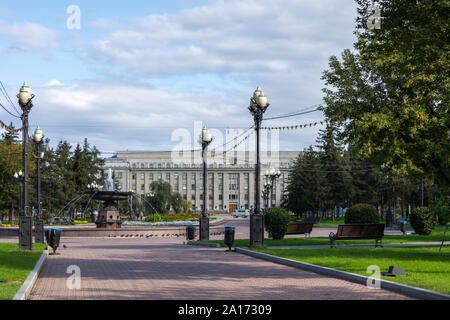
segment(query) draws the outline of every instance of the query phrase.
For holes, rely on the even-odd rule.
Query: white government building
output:
[[[185,152],[169,151],[119,151],[113,157],[105,159],[105,170],[112,169],[114,178],[121,191],[131,191],[141,196],[151,194],[150,183],[160,180],[168,182],[172,186],[172,190],[180,193],[184,199],[192,203],[195,210],[200,211],[203,206],[203,169],[201,151],[189,151]],[[230,212],[237,208],[251,208],[255,202],[255,170],[256,164],[255,151],[232,151],[225,154],[221,152],[208,152],[207,157],[208,192],[207,207],[208,211]],[[260,190],[263,191],[263,186],[266,181],[264,177],[266,171],[272,168],[280,170],[281,174],[274,187],[274,196],[272,200],[272,205],[280,205],[289,176],[289,171],[300,152],[289,151],[267,152],[260,152],[261,169]],[[264,201],[261,196],[261,206],[264,207]]]

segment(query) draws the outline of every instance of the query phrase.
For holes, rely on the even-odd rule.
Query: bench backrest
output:
[[[385,224],[350,224],[346,225],[338,225],[337,237],[355,237],[376,236],[384,236],[384,230]]]

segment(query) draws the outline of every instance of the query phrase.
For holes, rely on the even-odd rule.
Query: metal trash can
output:
[[[187,240],[194,240],[195,238],[195,233],[196,229],[195,226],[187,226],[186,229],[186,234]]]
[[[45,237],[48,245],[53,249],[53,253],[56,253],[56,251],[59,246],[62,229],[52,228],[48,230],[45,230]]]
[[[225,236],[224,241],[225,245],[227,245],[229,249],[228,251],[231,251],[231,248],[234,243],[235,231],[235,227],[225,227]]]

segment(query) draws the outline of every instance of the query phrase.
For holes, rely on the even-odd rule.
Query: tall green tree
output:
[[[356,144],[359,154],[368,158],[376,158],[379,163],[384,163],[392,169],[393,174],[407,175],[416,180],[431,177],[444,188],[448,190],[450,182],[449,162],[450,140],[449,92],[450,52],[448,13],[450,9],[450,2],[446,0],[355,0],[358,5],[355,51],[346,50],[341,54],[342,62],[335,55],[330,58],[329,69],[324,72],[323,78],[326,83],[323,111],[328,118],[342,126],[346,142]],[[379,6],[381,14],[381,25],[379,29],[370,28],[368,21],[374,13],[368,7],[374,3]]]

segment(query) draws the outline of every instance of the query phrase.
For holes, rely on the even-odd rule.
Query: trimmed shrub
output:
[[[434,229],[437,223],[437,217],[431,213],[427,207],[418,207],[411,213],[410,217],[410,221],[411,225],[416,233],[420,235],[429,235]]]
[[[357,204],[348,209],[345,214],[345,224],[374,224],[379,223],[380,219],[378,213],[376,209],[373,205],[367,204]]]
[[[264,213],[265,219],[265,223],[264,221],[265,228],[271,237],[275,240],[279,240],[283,239],[288,227],[290,223],[290,214],[285,210],[281,208],[270,208]]]

